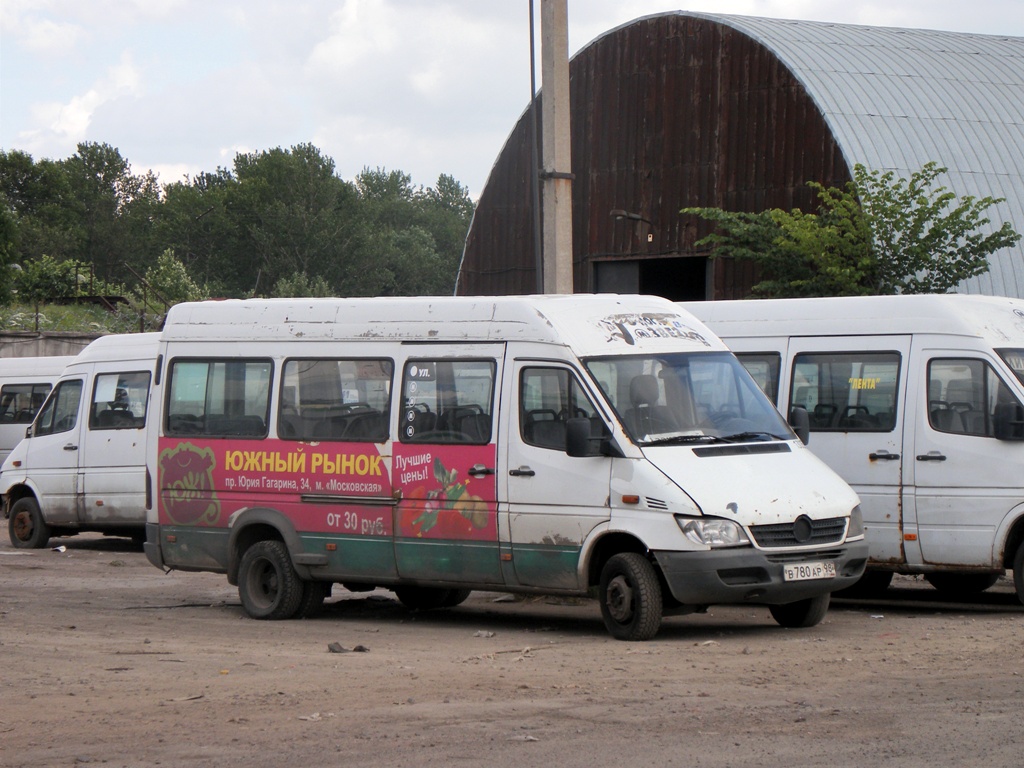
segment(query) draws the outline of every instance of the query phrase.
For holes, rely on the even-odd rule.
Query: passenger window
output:
[[[169,392],[165,431],[170,436],[203,435],[221,437],[265,437],[267,433],[266,423],[268,414],[272,363],[268,360],[172,360],[169,371]]]
[[[927,387],[929,423],[935,431],[989,437],[995,437],[995,415],[998,408],[1019,406],[1018,402],[1008,387],[985,361],[977,359],[934,359],[929,362]]]
[[[69,431],[75,427],[83,388],[83,380],[76,379],[62,382],[53,391],[41,410],[33,431],[34,436],[53,434]]]
[[[777,353],[736,353],[736,356],[744,367],[761,389],[768,397],[774,405],[778,405],[779,376],[781,367],[781,355]]]
[[[278,436],[285,440],[320,441],[383,442],[389,438],[390,397],[394,366],[390,359],[292,359],[284,364],[278,418]]]
[[[401,442],[447,444],[485,444],[490,442],[492,431],[492,411],[496,366],[493,360],[430,360],[409,361],[405,364],[402,388],[403,408],[401,432]]]
[[[145,426],[150,376],[148,371],[141,372],[101,374],[96,377],[89,417],[89,429],[136,429]]]
[[[871,432],[889,432],[895,428],[900,361],[898,352],[864,352],[860,353],[826,353],[800,354],[795,357],[789,409],[799,405],[807,409],[812,431]]]
[[[566,451],[566,422],[568,418],[579,417],[591,419],[591,434],[600,434],[604,428],[604,423],[574,375],[568,369],[548,367],[529,367],[522,370],[520,378],[519,409],[520,435],[525,443],[543,448]]]
[[[0,423],[9,424],[27,424],[31,423],[50,390],[50,384],[9,384],[0,389]]]

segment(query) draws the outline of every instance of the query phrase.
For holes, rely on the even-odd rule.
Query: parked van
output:
[[[145,438],[150,384],[156,355],[157,333],[104,336],[90,343],[65,369],[22,439],[0,468],[0,490],[12,545],[25,548],[44,547],[52,536],[70,535],[87,530],[143,538],[145,522]]]
[[[147,527],[146,555],[157,568],[225,572],[251,618],[282,619],[311,614],[336,583],[356,592],[386,586],[411,609],[455,606],[473,590],[598,596],[606,627],[616,638],[642,640],[655,635],[664,613],[696,611],[712,603],[766,604],[782,626],[809,626],[821,621],[832,591],[854,583],[863,572],[867,550],[854,492],[805,448],[735,358],[705,327],[664,299],[647,297],[550,297],[245,300],[179,304],[170,310],[161,337],[154,401],[161,409],[158,427],[150,430],[149,470],[155,484]]]
[[[27,429],[52,386],[67,365],[74,360],[74,356],[43,357],[0,358],[0,465],[12,450],[24,437]]]
[[[1024,301],[1009,298],[957,295],[907,295],[899,296],[688,303],[683,305],[722,337],[773,400],[788,410],[799,406],[810,412],[811,449],[850,483],[860,496],[870,551],[869,570],[859,588],[864,592],[886,588],[894,573],[921,574],[937,588],[965,592],[984,590],[1012,567],[1018,596],[1024,598]]]

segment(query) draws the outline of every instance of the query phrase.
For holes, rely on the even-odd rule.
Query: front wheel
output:
[[[662,594],[661,585],[653,566],[647,558],[637,553],[628,552],[615,555],[609,559],[602,570],[600,582],[600,601],[602,616],[606,627],[612,636],[621,640],[638,641],[649,640],[658,632],[662,618]]]
[[[50,527],[44,520],[37,502],[33,497],[25,497],[15,502],[10,510],[9,523],[9,537],[13,546],[17,548],[44,548],[50,539],[51,533]]]
[[[241,560],[239,571],[238,590],[244,609],[250,617],[257,619],[279,620],[293,617],[299,609],[304,595],[304,586],[292,564],[286,545],[279,540],[264,540],[254,544],[246,550]]]
[[[814,626],[821,622],[827,612],[830,602],[830,594],[826,593],[819,596],[786,604],[769,606],[771,614],[779,625],[789,628],[806,628]]]

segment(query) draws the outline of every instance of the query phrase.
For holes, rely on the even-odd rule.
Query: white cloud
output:
[[[410,172],[415,183],[432,184],[439,173],[450,173],[477,195],[502,145],[529,101],[529,31],[526,2],[457,0],[215,0],[0,0],[0,53],[3,76],[3,111],[0,115],[0,148],[27,150],[35,156],[67,157],[81,140],[108,142],[136,167],[158,169],[164,182],[230,165],[238,151],[259,151],[311,141],[336,162],[339,173],[349,179],[366,165]],[[1018,0],[889,0],[687,0],[694,11],[1024,35],[1024,5]],[[679,9],[679,0],[569,0],[569,45],[572,53],[611,29],[639,17]]]

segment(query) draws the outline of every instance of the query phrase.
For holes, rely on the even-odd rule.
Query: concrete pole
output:
[[[544,285],[544,293],[573,293],[572,192],[570,114],[567,0],[542,0],[541,32],[542,36],[542,169]]]

